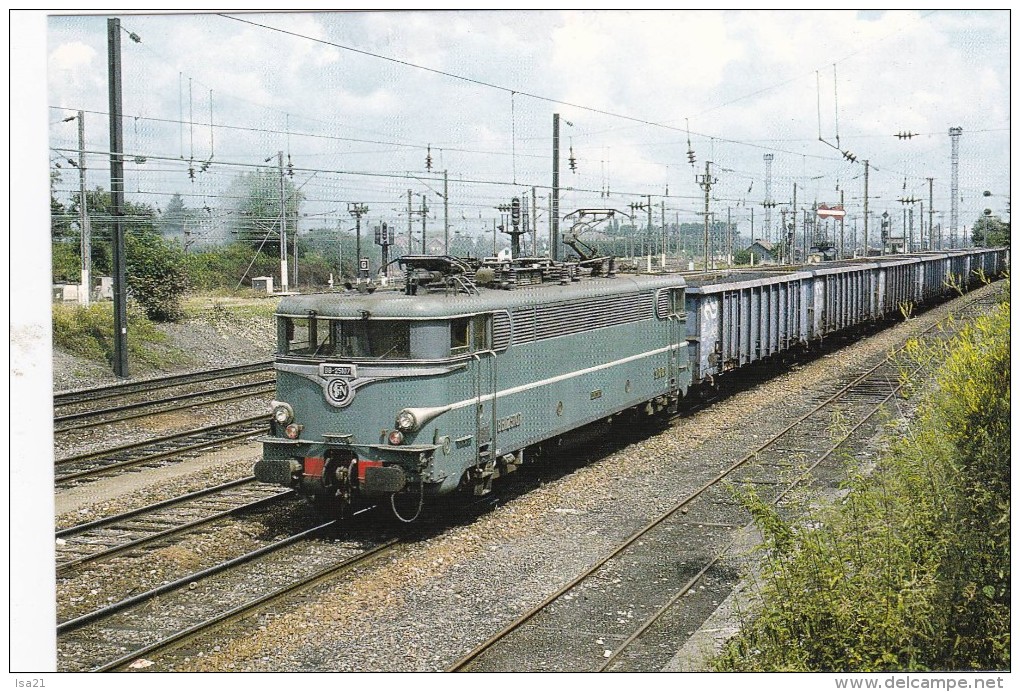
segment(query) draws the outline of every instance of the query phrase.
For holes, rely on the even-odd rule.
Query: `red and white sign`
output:
[[[843,218],[846,214],[846,212],[841,205],[837,205],[830,207],[823,204],[818,207],[817,212],[818,216],[824,218]]]

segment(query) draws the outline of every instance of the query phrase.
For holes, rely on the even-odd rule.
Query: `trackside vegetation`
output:
[[[762,602],[712,664],[720,671],[864,671],[997,670],[1010,669],[1010,304],[1004,301],[988,314],[965,326],[947,346],[912,341],[906,351],[911,361],[938,365],[936,386],[921,398],[914,421],[897,435],[871,473],[850,477],[843,501],[808,520],[787,520],[749,491],[739,491],[764,538],[758,584]]]

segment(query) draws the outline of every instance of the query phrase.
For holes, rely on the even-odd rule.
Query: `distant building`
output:
[[[755,240],[747,250],[751,255],[753,260],[753,264],[774,264],[777,260],[777,249],[771,242],[763,240]]]

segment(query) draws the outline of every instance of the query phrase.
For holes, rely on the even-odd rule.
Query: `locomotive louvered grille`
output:
[[[535,309],[531,307],[515,309],[512,314],[513,328],[514,343],[523,343],[530,342],[535,340]]]
[[[660,290],[656,296],[656,316],[661,319],[665,319],[671,314],[670,297],[669,290]]]
[[[493,322],[492,326],[493,334],[493,350],[500,351],[506,349],[510,343],[511,333],[511,323],[509,314],[505,312],[498,312],[493,315]]]
[[[590,299],[533,308],[520,308],[514,311],[514,342],[519,343],[545,339],[652,318],[655,303],[651,294],[642,294]]]

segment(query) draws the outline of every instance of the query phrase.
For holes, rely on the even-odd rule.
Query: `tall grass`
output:
[[[114,336],[113,303],[101,302],[87,306],[75,305],[53,305],[52,317],[53,339],[54,346],[85,359],[114,363]],[[129,302],[128,312],[128,356],[132,362],[155,366],[188,362],[188,355],[182,351],[164,346],[168,340],[166,335],[157,329],[140,308]]]
[[[807,522],[782,519],[774,508],[747,491],[741,493],[764,538],[761,568],[761,607],[715,661],[717,670],[787,671],[1000,670],[1010,667],[1010,419],[1010,305],[1006,303],[961,330],[948,349],[913,341],[906,352],[918,362],[942,362],[934,389],[923,397],[908,432],[897,437],[871,474],[850,477],[844,502]]]

